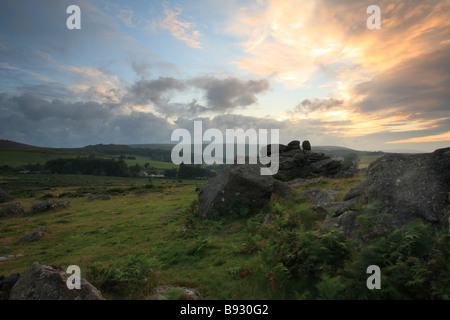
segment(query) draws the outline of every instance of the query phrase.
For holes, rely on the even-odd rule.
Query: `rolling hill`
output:
[[[0,166],[6,165],[16,167],[29,164],[43,164],[50,160],[62,158],[94,156],[101,158],[118,158],[122,155],[126,156],[128,164],[141,163],[150,161],[171,163],[171,151],[175,144],[134,144],[130,145],[106,144],[89,145],[81,148],[54,148],[33,146],[8,140],[0,140]],[[313,146],[312,151],[317,152],[321,152],[332,157],[340,158],[350,153],[354,153],[361,157],[366,156],[378,156],[386,153],[382,152],[360,151],[349,148],[336,146]],[[203,148],[207,146],[206,143]]]

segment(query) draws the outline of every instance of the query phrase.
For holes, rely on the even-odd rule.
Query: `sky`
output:
[[[359,150],[382,151],[414,150],[428,152],[450,146],[450,0],[401,1],[373,0],[299,0],[215,1],[211,0],[167,1],[1,0],[0,5],[0,138],[38,146],[55,147],[79,147],[95,144],[125,144],[170,143],[172,133],[177,127],[192,130],[194,121],[202,121],[204,129],[279,129],[280,143],[286,144],[292,140],[309,140],[313,146],[342,146]],[[371,4],[380,7],[380,29],[368,29],[367,22],[374,13],[366,11]],[[68,29],[67,24],[74,12],[66,10],[71,4],[80,7],[80,29]]]

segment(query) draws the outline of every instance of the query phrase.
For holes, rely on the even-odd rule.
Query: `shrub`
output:
[[[125,261],[120,262],[115,265],[111,265],[107,268],[102,268],[96,264],[89,265],[88,270],[87,277],[93,285],[99,288],[102,292],[119,294],[122,296],[128,296],[132,294],[143,296],[147,296],[150,294],[150,290],[156,285],[157,279],[157,273],[156,271],[161,265],[155,257],[131,255],[127,257]]]

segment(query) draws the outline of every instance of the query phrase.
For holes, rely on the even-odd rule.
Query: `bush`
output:
[[[102,268],[95,264],[89,265],[88,270],[87,277],[93,285],[97,287],[103,292],[108,293],[119,294],[122,296],[136,295],[141,296],[148,296],[151,290],[157,283],[157,273],[156,271],[161,265],[155,257],[145,256],[138,256],[132,255],[127,257],[125,261],[120,262],[116,265],[111,265],[107,268]]]
[[[386,299],[450,299],[450,268],[448,264],[450,260],[450,238],[448,234],[441,233],[436,234],[432,228],[423,224],[419,221],[413,221],[408,225],[389,234],[375,239],[362,248],[355,256],[352,263],[345,272],[348,282],[348,298],[365,299],[369,298]],[[381,284],[382,290],[368,290],[360,284],[366,280],[365,270],[370,265],[378,265],[381,270]]]
[[[257,237],[248,241],[254,248],[262,247],[262,257],[267,269],[267,279],[275,291],[274,295],[289,299],[409,299],[450,299],[450,235],[444,230],[438,231],[420,221],[414,221],[407,225],[392,232],[384,232],[384,216],[370,214],[368,211],[361,213],[362,232],[368,233],[357,241],[345,236],[341,228],[324,229],[315,227],[314,222],[306,229],[305,219],[309,219],[304,209],[286,216],[286,214],[277,220],[270,230],[260,234],[266,238]],[[372,265],[377,265],[381,271],[381,290],[369,290],[365,284],[369,276],[366,269]]]

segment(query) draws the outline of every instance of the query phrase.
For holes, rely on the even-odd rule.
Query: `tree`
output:
[[[167,169],[165,170],[164,171],[164,176],[167,178],[176,178],[177,176],[177,169]]]
[[[344,156],[343,165],[348,168],[351,169],[357,169],[360,161],[360,157],[355,153],[349,153]]]

